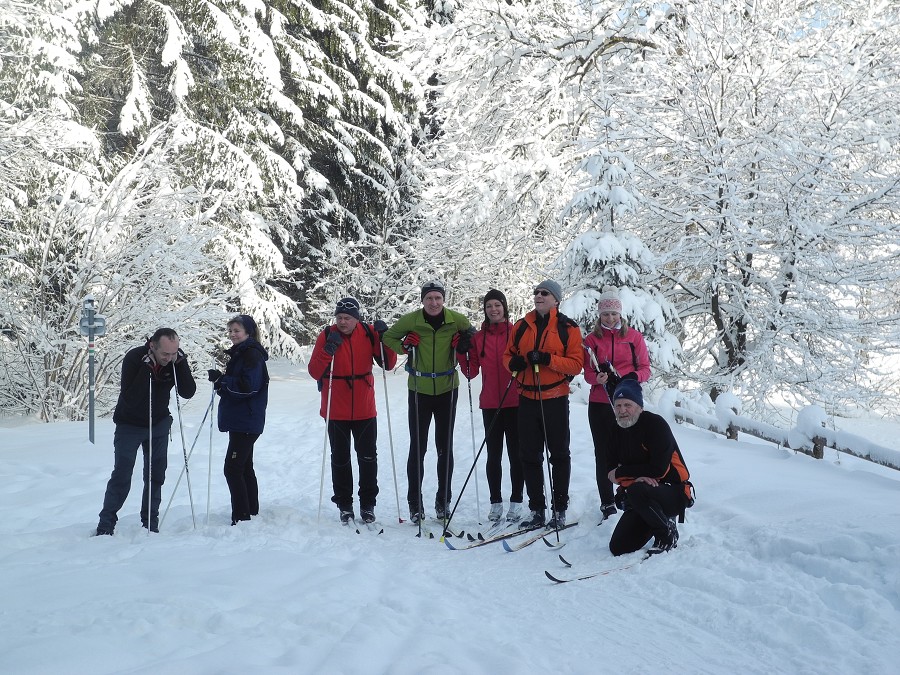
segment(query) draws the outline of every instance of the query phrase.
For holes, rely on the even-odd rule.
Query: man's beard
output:
[[[617,423],[620,428],[626,429],[631,427],[638,421],[639,415],[631,416],[625,418],[617,417],[616,420]]]

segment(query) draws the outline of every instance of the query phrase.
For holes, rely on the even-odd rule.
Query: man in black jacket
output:
[[[610,539],[609,546],[611,553],[616,556],[641,549],[653,536],[655,540],[650,553],[664,552],[676,547],[679,534],[674,519],[694,502],[688,500],[689,474],[669,424],[661,416],[643,410],[643,399],[640,385],[636,380],[624,379],[615,389],[613,397],[617,426],[611,435],[607,456],[608,477],[611,481],[619,485],[616,496],[617,505],[624,510]]]
[[[177,384],[177,394],[189,400],[195,393],[197,388],[185,355],[179,347],[179,337],[172,328],[159,328],[144,345],[129,350],[123,358],[120,391],[113,417],[115,423],[114,442],[115,465],[107,486],[96,535],[112,535],[117,521],[117,513],[124,503],[129,493],[138,448],[142,446],[144,458],[143,472],[144,486],[141,511],[142,525],[158,533],[158,514],[167,463],[167,448],[169,432],[173,420],[169,411],[170,391]],[[149,507],[147,484],[152,465]]]

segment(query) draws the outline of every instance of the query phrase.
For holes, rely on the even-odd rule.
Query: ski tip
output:
[[[565,580],[561,579],[558,578],[551,574],[549,571],[545,570],[544,573],[547,578],[555,583],[559,584],[560,583],[565,583]]]
[[[572,567],[572,563],[571,563],[564,558],[560,553],[558,556],[560,561],[567,567]]]
[[[454,551],[459,550],[451,544],[449,540],[445,539],[444,538],[443,542],[448,549]]]
[[[513,552],[513,549],[506,539],[505,538],[502,542],[503,548],[508,552]]]

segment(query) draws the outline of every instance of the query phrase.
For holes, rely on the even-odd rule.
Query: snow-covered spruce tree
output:
[[[84,95],[78,106],[81,124],[106,130],[104,156],[112,171],[145,139],[150,128],[179,116],[206,130],[201,136],[215,139],[207,156],[198,149],[194,158],[215,173],[223,161],[251,162],[258,179],[248,184],[234,184],[222,203],[227,211],[245,214],[233,222],[255,219],[283,256],[288,272],[264,280],[273,290],[289,296],[304,310],[322,304],[308,293],[361,260],[330,256],[326,249],[334,242],[355,243],[381,233],[391,199],[404,210],[411,202],[405,188],[415,184],[404,177],[413,148],[410,121],[418,109],[419,93],[414,81],[389,58],[386,39],[413,20],[400,3],[374,3],[369,0],[315,4],[285,0],[253,3],[135,0],[97,5],[71,4],[83,47],[77,68]],[[295,311],[283,316],[284,330],[299,338],[315,329]],[[247,264],[257,277],[263,274],[248,255]]]
[[[627,233],[618,234],[591,230],[576,238],[564,252],[557,263],[560,280],[571,294],[563,303],[562,310],[579,324],[586,333],[592,331],[598,319],[598,302],[600,293],[609,288],[617,289],[623,304],[623,313],[629,324],[641,332],[645,337],[650,354],[654,375],[674,385],[677,381],[676,367],[680,365],[680,346],[678,338],[671,330],[678,325],[677,310],[651,282],[659,277],[655,274],[655,258],[639,239]]]
[[[671,330],[678,328],[677,311],[658,288],[659,278],[656,268],[656,258],[638,237],[624,230],[625,217],[642,208],[642,196],[635,189],[635,164],[627,154],[629,129],[623,129],[617,118],[617,93],[627,95],[629,78],[604,79],[604,71],[628,71],[629,63],[613,59],[612,67],[601,70],[598,90],[591,96],[593,111],[584,128],[586,155],[578,175],[579,187],[563,213],[582,232],[567,247],[554,266],[560,279],[571,292],[562,309],[580,324],[586,333],[592,331],[598,319],[597,308],[600,294],[609,287],[619,289],[626,321],[644,335],[650,354],[654,378],[665,382],[680,363],[680,343]]]
[[[422,214],[424,225],[411,242],[411,248],[455,289],[457,304],[468,305],[476,312],[485,289],[493,286],[506,290],[514,315],[531,308],[530,291],[536,281],[552,273],[551,265],[579,231],[572,221],[560,217],[576,188],[576,174],[585,149],[582,135],[593,113],[591,97],[598,89],[599,64],[616,57],[626,61],[632,49],[644,43],[641,3],[583,3],[574,1],[546,0],[524,3],[497,3],[478,0],[461,4],[452,24],[406,35],[406,58],[433,95],[434,138],[425,146],[427,157]]]
[[[621,113],[633,129],[630,156],[642,157],[639,188],[653,208],[638,210],[630,225],[654,251],[666,256],[661,269],[669,280],[667,292],[683,318],[686,374],[708,391],[732,390],[761,404],[776,393],[802,401],[866,404],[873,396],[884,397],[877,365],[868,355],[895,353],[899,342],[895,294],[897,249],[898,145],[900,130],[894,109],[900,90],[897,7],[888,4],[780,2],[762,0],[758,2],[676,2],[655,35],[657,49],[647,51],[641,70],[653,100]]]

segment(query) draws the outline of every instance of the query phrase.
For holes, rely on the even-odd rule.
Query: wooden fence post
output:
[[[730,422],[726,430],[726,438],[729,440],[738,440],[738,429]],[[737,408],[731,408],[732,412],[736,415],[738,414]]]
[[[813,451],[812,456],[817,459],[824,459],[824,449],[826,445],[826,439],[821,436],[816,436],[812,438],[813,444]]]

